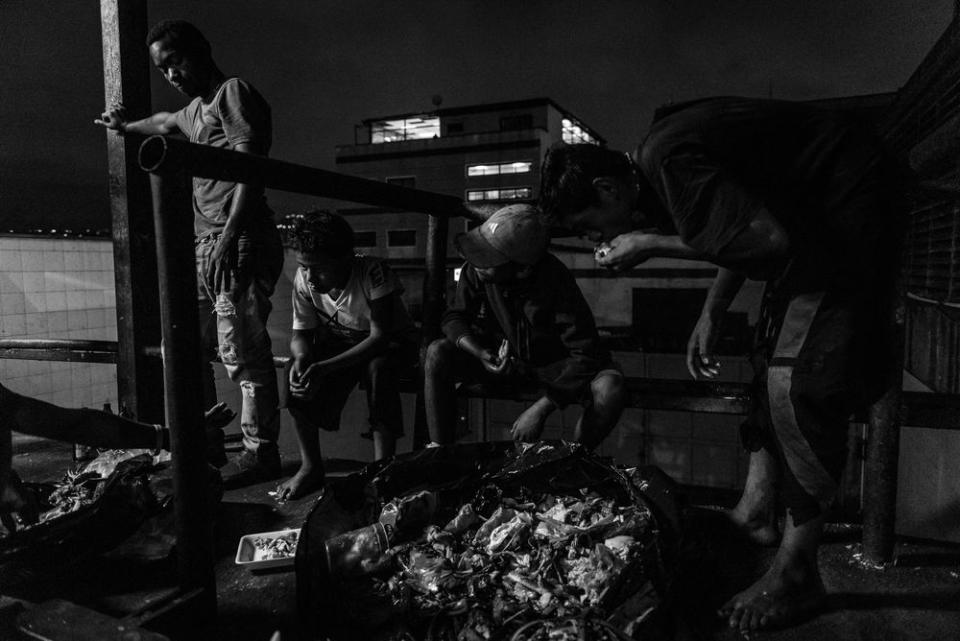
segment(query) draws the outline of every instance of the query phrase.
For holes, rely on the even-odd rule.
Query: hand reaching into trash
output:
[[[547,397],[542,397],[519,416],[514,423],[511,429],[511,433],[514,440],[524,442],[532,442],[538,440],[543,432],[546,419],[556,408],[553,402]]]

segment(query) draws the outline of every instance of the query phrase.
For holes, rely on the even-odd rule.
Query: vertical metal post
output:
[[[201,361],[192,219],[189,198],[189,182],[185,174],[181,172],[169,176],[151,175],[159,279],[163,358],[167,424],[170,430],[179,577],[183,590],[201,588],[205,592],[202,601],[203,614],[213,616],[216,606],[213,545],[212,512],[205,489],[209,483],[205,453],[205,438],[201,389]]]
[[[892,326],[893,351],[889,359],[888,388],[880,399],[869,408],[869,430],[866,450],[863,519],[863,546],[865,558],[874,563],[879,564],[891,561],[893,557],[895,537],[896,498],[898,477],[898,463],[902,402],[902,378],[904,335],[904,309],[902,297],[892,293],[896,300],[894,304],[889,305],[890,317],[884,320]]]
[[[426,268],[423,291],[422,343],[420,353],[421,371],[424,371],[424,361],[427,347],[434,340],[440,337],[441,319],[445,303],[446,275],[446,256],[449,222],[446,216],[429,215],[426,250],[425,254]],[[418,410],[414,428],[413,449],[420,449],[426,445],[429,440],[425,419]],[[418,396],[418,409],[422,404],[422,391]]]
[[[139,140],[108,130],[106,134],[108,156],[110,205],[112,217],[118,342],[117,375],[120,410],[142,421],[163,422],[162,398],[156,391],[160,385],[162,370],[158,361],[145,355],[144,347],[158,345],[160,331],[157,286],[156,259],[154,252],[149,179],[136,163]],[[101,11],[104,94],[106,104],[123,103],[131,117],[145,117],[151,110],[148,54],[144,43],[147,29],[146,0],[100,0]]]

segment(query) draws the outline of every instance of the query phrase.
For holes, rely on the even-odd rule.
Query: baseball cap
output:
[[[546,252],[549,241],[548,231],[541,221],[538,210],[531,205],[509,205],[498,210],[479,226],[468,232],[459,234],[455,240],[456,247],[465,260],[475,267],[480,268],[495,267],[512,261],[524,265],[532,265],[538,262]]]

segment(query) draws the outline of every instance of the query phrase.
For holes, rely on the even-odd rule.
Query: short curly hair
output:
[[[164,20],[154,25],[147,34],[146,44],[149,48],[153,43],[168,38],[171,46],[181,52],[191,56],[206,57],[211,57],[211,47],[208,41],[198,28],[189,22],[182,20]]]
[[[598,177],[628,178],[634,171],[633,163],[626,154],[593,144],[585,143],[574,144],[556,143],[547,150],[541,169],[541,180],[537,204],[550,224],[561,227],[569,216],[599,202],[592,181]]]
[[[348,222],[341,216],[331,211],[316,209],[297,214],[288,215],[281,226],[286,246],[295,251],[305,253],[321,253],[336,257],[344,257],[352,255],[354,251],[354,233]]]

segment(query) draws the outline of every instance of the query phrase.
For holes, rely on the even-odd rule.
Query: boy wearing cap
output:
[[[517,418],[511,431],[516,440],[535,441],[542,433],[546,419],[555,410],[577,401],[585,407],[575,429],[574,439],[592,449],[600,443],[618,421],[626,398],[622,376],[599,341],[593,315],[571,273],[557,258],[547,252],[548,233],[534,208],[522,204],[501,208],[479,227],[456,238],[457,248],[465,260],[454,300],[444,316],[442,326],[444,337],[429,344],[425,361],[425,398],[427,421],[431,439],[436,445],[453,443],[455,381],[475,381],[539,385],[543,395]]]
[[[291,341],[291,366],[288,373],[289,396],[286,405],[294,419],[301,456],[301,466],[297,473],[278,487],[278,499],[295,499],[323,485],[325,478],[320,449],[318,429],[339,431],[341,412],[351,391],[363,379],[366,389],[375,460],[394,455],[396,438],[403,435],[401,404],[396,382],[398,370],[417,361],[417,333],[401,297],[404,288],[398,279],[380,259],[354,254],[353,230],[341,216],[316,210],[297,219],[289,233],[289,243],[295,251],[299,267],[294,280],[293,297],[293,331]]]

